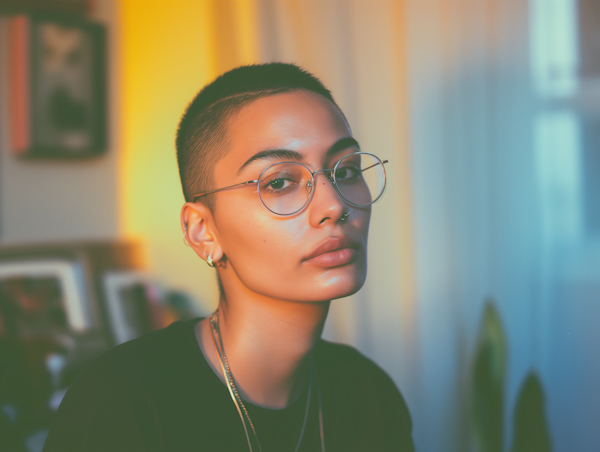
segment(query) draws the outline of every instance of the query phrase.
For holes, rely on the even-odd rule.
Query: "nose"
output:
[[[313,185],[312,190],[315,191],[309,207],[309,221],[313,227],[319,227],[331,222],[335,223],[338,221],[345,209],[345,203],[334,186],[334,182],[331,174],[331,170],[316,171],[313,175]]]

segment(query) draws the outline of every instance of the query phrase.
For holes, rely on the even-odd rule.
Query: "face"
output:
[[[205,258],[210,252],[215,260],[224,255],[226,259],[226,267],[218,269],[226,291],[228,284],[241,284],[250,291],[270,298],[304,302],[325,301],[350,295],[361,288],[366,278],[366,249],[371,207],[359,208],[346,203],[337,192],[324,172],[315,174],[312,199],[305,208],[290,216],[279,216],[266,209],[259,196],[257,184],[216,193],[215,206],[212,216],[206,223],[212,240],[199,250]],[[344,118],[336,106],[324,97],[310,91],[301,90],[293,92],[269,96],[256,100],[231,117],[228,124],[229,151],[216,165],[214,176],[215,188],[224,187],[259,178],[262,170],[270,164],[283,161],[300,161],[312,171],[333,167],[341,157],[359,150]],[[295,151],[297,159],[278,155],[250,160],[257,154],[274,150]],[[346,221],[340,220],[345,212],[350,213]]]

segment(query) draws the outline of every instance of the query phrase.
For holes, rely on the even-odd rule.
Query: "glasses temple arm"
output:
[[[371,168],[380,164],[381,163],[376,163],[368,167],[361,170],[361,172],[367,171],[366,170]],[[381,164],[389,163],[388,162],[388,160],[384,160],[386,161],[382,161]]]
[[[248,181],[236,184],[207,192],[205,192],[193,195],[193,199],[194,201],[199,197],[200,197],[218,192],[224,190],[240,186],[258,182],[258,180],[250,180],[252,181]]]

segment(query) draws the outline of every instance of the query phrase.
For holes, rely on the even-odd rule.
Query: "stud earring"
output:
[[[213,261],[212,256],[209,254],[207,258],[206,262],[208,265],[208,266],[213,268],[217,266],[216,265]]]

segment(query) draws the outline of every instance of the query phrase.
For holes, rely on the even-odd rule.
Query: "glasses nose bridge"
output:
[[[333,177],[333,169],[321,169],[323,170],[319,170],[311,172],[311,175],[314,181],[316,173],[319,173],[324,172],[327,177],[333,185],[335,185],[335,181]],[[327,172],[329,172],[329,174],[325,173]]]
[[[311,172],[312,180],[316,189],[316,184],[317,186],[315,175],[318,173],[324,173],[327,177],[330,182],[335,193],[342,202],[345,202],[343,197],[340,192],[336,182],[333,176],[334,169],[329,169],[325,168],[327,169],[317,170]],[[311,187],[311,199],[307,202],[307,206],[312,199],[314,192],[312,188],[312,183],[311,185],[309,181],[309,187]]]

